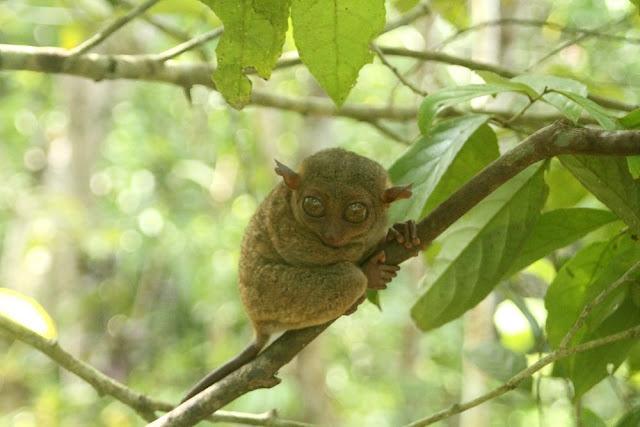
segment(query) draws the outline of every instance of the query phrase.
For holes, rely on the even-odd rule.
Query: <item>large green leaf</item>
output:
[[[608,211],[596,209],[582,208],[570,208],[568,209],[559,209],[543,213],[534,227],[530,237],[525,243],[518,257],[511,267],[509,274],[513,274],[537,260],[557,249],[564,247],[594,230],[617,219],[615,215]]]
[[[552,346],[557,347],[578,318],[584,307],[608,286],[622,276],[632,265],[640,260],[640,245],[628,233],[616,237],[610,241],[594,243],[584,248],[563,266],[549,288],[545,297],[545,303],[548,313],[546,328],[549,341]],[[606,364],[611,363],[617,367],[624,359],[630,347],[629,342],[625,341],[614,345],[610,345],[564,359],[556,364],[555,375],[569,377],[574,383],[576,396],[580,396],[607,375]],[[623,330],[640,322],[640,312],[628,296],[628,289],[620,288],[592,311],[585,324],[572,341],[573,345]]]
[[[633,178],[629,170],[627,160],[619,157],[587,156],[566,156],[558,156],[563,165],[568,168],[585,187],[624,221],[637,233],[640,233],[640,185]]]
[[[486,124],[488,116],[469,115],[444,121],[435,126],[432,132],[424,136],[415,143],[390,167],[389,171],[392,181],[396,183],[413,183],[413,197],[393,204],[391,216],[396,220],[411,218],[420,218],[448,196],[487,164],[499,155],[496,136]]]
[[[503,81],[499,83],[476,84],[452,87],[443,89],[427,96],[423,101],[419,109],[418,118],[418,124],[422,133],[426,134],[431,131],[431,126],[434,118],[439,111],[446,107],[462,103],[481,96],[494,95],[505,92],[510,92],[521,93],[533,98],[537,96],[535,90],[523,83],[507,81]]]
[[[506,183],[451,226],[441,238],[442,247],[436,258],[433,268],[426,277],[428,288],[413,307],[411,313],[418,326],[424,330],[433,329],[458,317],[481,301],[497,284],[510,267],[537,220],[546,197],[547,189],[543,178],[544,164],[538,164],[528,168]]]
[[[381,32],[385,23],[385,7],[384,0],[292,0],[291,15],[295,43],[302,60],[323,89],[325,90],[338,106],[342,105],[356,81],[361,68],[372,60],[372,54],[369,49],[369,45],[373,38]]]
[[[245,74],[254,70],[261,77],[267,79],[281,53],[288,25],[287,19],[291,0],[274,0],[266,1],[244,0],[201,0],[213,10],[223,23],[225,30],[216,50],[217,58],[217,68],[214,73],[213,78],[217,88],[231,106],[241,108],[250,101],[252,83]]]
[[[520,75],[512,79],[512,81],[524,83],[535,89],[538,94],[542,94],[547,89],[560,90],[576,94],[585,98],[588,93],[585,85],[575,80],[549,75],[536,75],[527,74]],[[569,119],[575,122],[579,119],[582,112],[582,108],[574,102],[570,100],[565,96],[554,92],[543,95],[543,100],[556,108]]]

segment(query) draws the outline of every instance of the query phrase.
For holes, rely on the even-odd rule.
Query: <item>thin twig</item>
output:
[[[156,55],[152,55],[157,61],[163,62],[176,57],[187,51],[191,50],[219,37],[223,32],[223,28],[217,28],[207,32],[186,41],[185,42],[167,50]]]
[[[69,51],[70,54],[74,56],[80,55],[88,51],[101,43],[118,30],[156,4],[160,0],[148,0],[131,10],[125,15],[116,19],[104,29],[98,32],[82,43]]]
[[[431,14],[431,10],[427,1],[422,1],[412,9],[408,12],[397,19],[386,24],[383,33],[391,31],[402,26],[408,25],[423,16]]]
[[[546,27],[562,33],[573,34],[588,34],[601,39],[605,39],[634,44],[640,44],[640,38],[616,35],[602,32],[597,30],[575,27],[566,26],[553,22],[541,20],[514,18],[504,18],[500,19],[485,21],[469,27],[461,29],[438,44],[434,49],[440,50],[462,36],[470,32],[477,31],[488,27],[514,25],[532,27]]]
[[[609,22],[588,33],[583,33],[563,43],[546,54],[525,69],[525,72],[530,71],[568,47],[579,43],[598,34],[598,31],[619,25],[634,17],[635,12],[626,15],[618,21],[613,22]]]
[[[502,385],[483,395],[477,398],[461,404],[456,404],[447,409],[408,424],[406,427],[419,427],[429,425],[465,411],[504,394],[514,389],[523,381],[539,370],[556,361],[572,355],[591,350],[618,341],[640,337],[640,325],[618,333],[610,335],[568,348],[556,350],[515,375]]]
[[[599,305],[616,290],[623,286],[636,282],[640,276],[640,261],[631,267],[626,273],[617,280],[608,286],[595,297],[592,301],[585,305],[582,311],[574,324],[561,341],[559,348],[564,348],[568,346],[574,338],[578,332],[584,325],[587,319],[596,307]]]
[[[399,81],[407,87],[416,94],[423,97],[427,96],[429,94],[427,92],[419,88],[412,83],[404,77],[400,71],[392,64],[388,61],[384,54],[379,47],[379,46],[372,42],[371,47],[380,59],[383,64],[397,77]]]
[[[373,120],[366,122],[376,129],[382,134],[396,141],[405,145],[410,145],[411,141],[407,139],[400,135],[381,123],[377,120]]]

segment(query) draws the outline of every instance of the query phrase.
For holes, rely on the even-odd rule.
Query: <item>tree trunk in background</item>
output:
[[[492,319],[495,304],[491,294],[486,299],[464,316],[464,323],[463,352],[474,348],[484,342],[495,340]],[[474,34],[472,53],[472,59],[491,63],[498,63],[501,49],[501,27],[490,27]],[[488,388],[486,375],[469,361],[463,354],[461,401],[466,401],[474,398],[486,392]],[[490,20],[500,19],[500,0],[470,0],[471,15],[472,19],[471,25]],[[460,414],[459,423],[460,427],[485,427],[490,425],[491,415],[491,402],[485,404]]]

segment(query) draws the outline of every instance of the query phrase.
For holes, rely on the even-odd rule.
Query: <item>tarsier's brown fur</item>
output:
[[[321,151],[305,159],[297,173],[279,163],[276,172],[284,178],[260,205],[247,227],[242,244],[239,271],[239,285],[241,297],[255,332],[255,340],[237,357],[208,375],[190,391],[185,400],[198,393],[255,357],[268,341],[270,335],[277,332],[322,324],[354,310],[363,299],[367,288],[382,289],[395,275],[398,267],[384,264],[384,253],[375,253],[378,244],[388,236],[406,244],[409,250],[420,243],[416,236],[413,221],[395,228],[387,234],[387,208],[394,200],[411,196],[408,187],[390,187],[387,173],[381,165],[374,161],[342,149],[335,148]],[[309,215],[302,204],[309,203],[323,215]],[[359,221],[349,221],[350,215]]]

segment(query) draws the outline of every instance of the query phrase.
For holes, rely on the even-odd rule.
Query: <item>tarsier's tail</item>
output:
[[[186,396],[182,399],[180,403],[183,403],[219,381],[249,362],[255,358],[263,347],[267,344],[269,337],[268,335],[257,335],[253,342],[249,345],[240,353],[235,357],[223,365],[211,372],[190,389]]]

